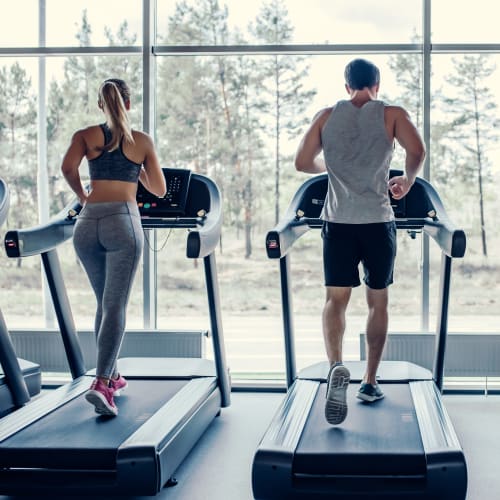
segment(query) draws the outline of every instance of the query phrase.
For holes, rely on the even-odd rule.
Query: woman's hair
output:
[[[134,141],[127,111],[126,104],[130,102],[130,89],[124,80],[111,78],[104,81],[101,85],[99,91],[99,105],[105,113],[107,118],[106,121],[112,134],[111,141],[99,149],[106,151],[112,151],[118,148],[122,138],[129,143],[133,143]]]

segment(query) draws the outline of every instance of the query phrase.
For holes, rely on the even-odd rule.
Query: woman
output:
[[[113,397],[127,386],[127,382],[117,371],[116,362],[124,335],[127,306],[131,288],[143,246],[143,235],[136,197],[138,179],[151,192],[161,198],[167,193],[165,181],[152,140],[147,134],[131,129],[128,116],[130,105],[130,92],[126,82],[118,79],[105,80],[99,90],[98,106],[105,113],[106,123],[79,130],[73,135],[70,145],[63,159],[61,169],[66,180],[79,199],[83,207],[76,222],[73,239],[76,252],[85,269],[97,300],[95,331],[97,343],[97,360],[96,377],[85,397],[93,405],[98,414],[116,416],[118,412]],[[86,191],[80,179],[79,168],[84,156],[88,160],[90,179],[90,191]]]

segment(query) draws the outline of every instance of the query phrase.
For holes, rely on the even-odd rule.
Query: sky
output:
[[[421,33],[422,15],[422,0],[358,0],[286,0],[285,4],[295,32],[293,43],[309,44],[410,43],[413,35]],[[128,20],[130,31],[138,34],[137,44],[141,42],[141,26],[142,5],[140,0],[46,0],[47,46],[78,46],[75,34],[81,22],[82,12],[85,8],[93,30],[92,37],[94,46],[105,45],[104,28],[109,27],[114,33],[124,18]],[[432,0],[432,30],[434,43],[472,42],[481,43],[500,42],[498,35],[498,23],[500,4],[497,0],[476,0],[472,2],[462,2],[455,0]],[[332,56],[310,56],[310,83],[318,92],[308,112],[312,118],[316,111],[346,96],[343,85],[343,69],[353,55],[345,54]],[[9,9],[0,16],[0,47],[38,46],[38,0],[21,0],[13,3],[9,1]],[[220,4],[228,5],[230,26],[246,33],[249,21],[254,21],[264,1],[220,0]],[[386,95],[399,95],[394,76],[387,67],[388,55],[366,55],[380,66],[382,74],[381,91]],[[433,57],[433,81],[439,86],[452,68],[450,55]],[[176,0],[158,0],[158,34],[165,33],[168,16],[174,12]],[[49,58],[47,65],[47,80],[62,77],[63,58]],[[37,79],[37,63],[35,58],[25,58],[22,63],[30,73],[35,87]],[[500,103],[500,71],[496,71],[490,86],[497,91]],[[4,59],[6,65],[12,64],[12,58]],[[500,56],[493,56],[500,61]]]
[[[284,0],[295,32],[293,43],[313,44],[332,43],[410,43],[413,35],[421,33],[422,15],[422,0],[360,0],[356,3],[349,0]],[[81,22],[82,10],[86,10],[93,31],[92,36],[94,46],[105,45],[104,28],[109,27],[114,33],[123,19],[127,19],[131,32],[136,32],[141,43],[141,28],[142,4],[140,0],[46,0],[47,46],[78,46],[75,34]],[[432,30],[434,43],[473,42],[479,43],[500,42],[498,35],[498,20],[500,12],[500,3],[496,0],[476,0],[472,2],[460,2],[456,0],[432,0]],[[13,3],[9,1],[9,9],[0,16],[0,47],[38,46],[38,0],[21,0]],[[325,106],[344,96],[342,73],[346,63],[353,57],[349,54],[319,58],[311,55],[311,81],[318,90],[318,94],[310,109]],[[220,0],[220,4],[228,5],[230,26],[247,33],[248,23],[256,18],[264,0],[245,1],[241,0]],[[157,0],[158,34],[165,33],[168,16],[172,14],[176,4],[176,0]],[[398,95],[393,76],[385,69],[387,56],[369,56],[382,67],[382,92],[391,95]],[[433,72],[437,81],[443,80],[444,76],[451,68],[451,56],[434,57]],[[62,75],[62,57],[60,63],[52,62],[48,64],[47,80]],[[25,59],[24,63],[36,83],[37,65],[34,59]],[[500,89],[500,76],[495,76],[491,86]],[[11,60],[5,60],[5,64],[11,64]]]
[[[420,31],[422,13],[421,0],[362,0],[355,2],[348,0],[285,0],[290,18],[295,27],[296,43],[408,43],[414,28]],[[86,9],[94,31],[96,46],[104,41],[102,35],[104,26],[116,27],[123,18],[127,18],[131,28],[139,33],[141,28],[141,2],[137,0],[46,0],[48,45],[62,46],[74,44],[75,25],[80,22],[82,9]],[[451,43],[460,41],[466,43],[499,43],[498,30],[498,20],[500,12],[500,3],[496,0],[476,0],[472,2],[462,2],[455,0],[432,0],[432,27],[434,43]],[[22,0],[13,3],[9,0],[9,6],[0,17],[0,46],[33,46],[38,44],[38,0]],[[249,19],[255,18],[263,1],[220,0],[229,7],[229,22],[245,31]],[[175,0],[158,0],[158,12],[160,19],[166,20],[167,16],[174,11]],[[164,29],[164,21],[160,21],[159,30]]]

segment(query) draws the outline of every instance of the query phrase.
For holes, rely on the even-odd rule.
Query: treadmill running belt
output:
[[[412,475],[425,474],[426,468],[424,452],[409,386],[409,384],[380,384],[386,398],[370,404],[363,402],[355,397],[359,385],[351,383],[348,390],[348,414],[346,420],[338,426],[332,426],[326,422],[324,414],[326,383],[322,383],[319,389],[312,407],[294,457],[293,472],[297,474],[326,475]]]
[[[118,416],[112,418],[95,415],[93,408],[82,395],[70,401],[55,413],[50,413],[0,444],[0,466],[19,467],[47,467],[64,469],[71,468],[89,468],[100,469],[116,469],[116,456],[118,447],[162,406],[178,392],[190,380],[129,380],[127,389],[115,401],[119,410]]]

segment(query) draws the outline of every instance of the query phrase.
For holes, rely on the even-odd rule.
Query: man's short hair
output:
[[[372,63],[364,59],[355,59],[346,66],[344,74],[345,80],[349,87],[354,90],[361,90],[366,87],[371,88],[380,83],[380,73],[378,68]]]

